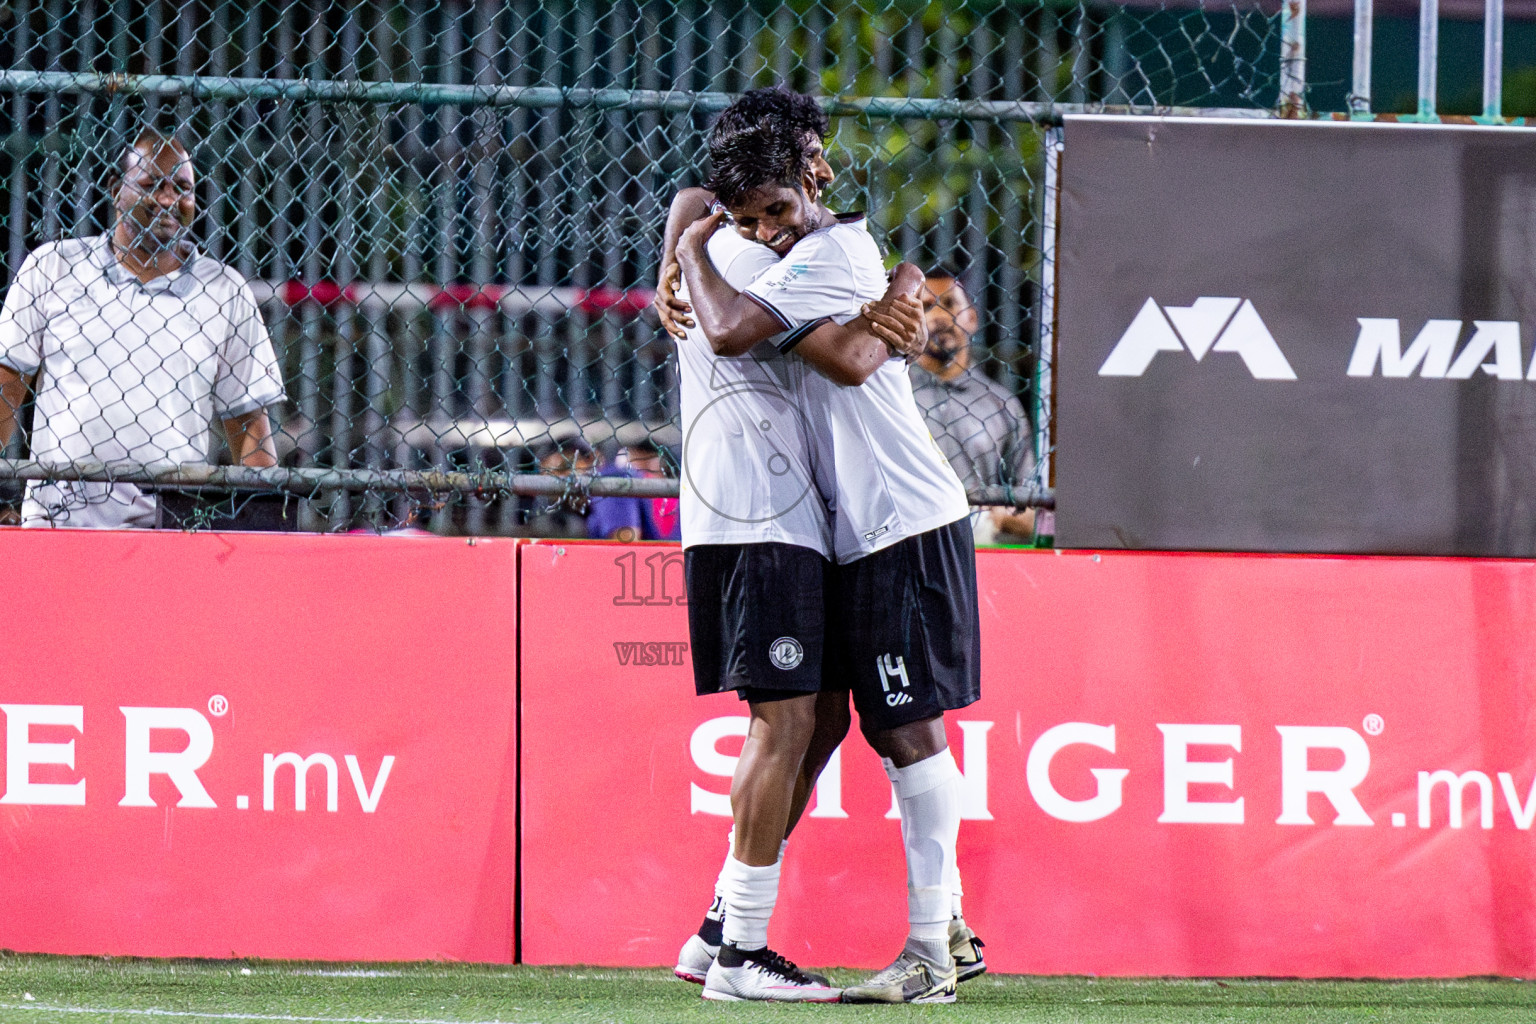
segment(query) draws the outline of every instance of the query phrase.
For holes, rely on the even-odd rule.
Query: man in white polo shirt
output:
[[[261,467],[277,464],[266,408],[284,397],[279,369],[260,312],[244,279],[229,266],[200,253],[186,235],[196,213],[194,170],[187,151],[174,139],[146,131],[125,150],[110,182],[115,222],[107,234],[48,243],[30,253],[7,291],[0,319],[0,444],[10,439],[29,386],[37,396],[30,452],[37,461],[67,465],[80,462],[206,463],[213,417],[221,419],[235,464]],[[71,481],[29,482],[22,511],[23,526],[118,528],[157,526],[158,503],[154,495],[134,485]]]

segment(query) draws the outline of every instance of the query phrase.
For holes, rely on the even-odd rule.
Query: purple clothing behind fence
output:
[[[624,497],[593,497],[587,521],[588,538],[610,538],[615,532],[626,527],[634,529],[641,540],[674,540],[680,538],[679,522],[674,512],[665,531],[658,523],[652,507],[653,499]],[[628,468],[608,467],[599,476],[618,476],[642,478],[642,474]]]

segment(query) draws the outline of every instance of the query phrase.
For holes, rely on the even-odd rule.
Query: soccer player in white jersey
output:
[[[104,235],[46,243],[30,254],[14,278],[0,314],[0,444],[9,440],[29,386],[37,388],[31,446],[33,459],[64,464],[88,461],[206,463],[211,419],[221,419],[235,464],[261,467],[277,464],[266,408],[284,398],[280,375],[264,322],[247,284],[233,268],[199,252],[187,235],[196,213],[194,171],[188,152],[174,139],[150,131],[139,136],[121,155],[118,171],[109,184],[116,219]],[[58,481],[28,483],[22,513],[22,526],[121,528],[158,526],[156,497],[131,484]]]
[[[979,649],[974,562],[964,490],[923,424],[903,365],[887,361],[858,387],[810,373],[801,378],[803,405],[816,446],[813,464],[832,472],[817,478],[831,505],[837,569],[828,599],[828,676],[849,684],[864,735],[885,762],[900,805],[908,871],[910,935],[897,960],[866,983],[844,991],[845,1001],[952,1002],[958,969],[952,946],[979,946],[959,915],[959,876],[955,861],[960,777],[944,736],[942,712],[966,706],[979,698]],[[704,247],[725,218],[717,212],[684,231],[677,250],[696,316],[715,349],[738,349],[785,331],[785,350],[822,323],[843,323],[884,286],[880,252],[860,218],[834,216],[819,200],[819,185],[807,168],[803,140],[767,121],[743,131],[711,139],[712,188],[742,233],[753,236],[784,258],[745,289],[734,288],[704,259]]]
[[[840,992],[767,948],[766,929],[774,902],[785,834],[809,797],[809,786],[847,729],[846,695],[841,730],[823,738],[827,716],[817,716],[825,623],[822,597],[833,546],[828,513],[812,478],[809,435],[797,397],[808,369],[802,359],[787,359],[771,341],[733,352],[712,345],[699,328],[678,326],[684,446],[681,510],[696,687],[703,694],[734,688],[749,705],[751,723],[732,788],[733,828],[731,848],[717,886],[717,904],[679,959],[678,976],[704,983],[706,999],[836,1000]],[[922,322],[915,296],[921,273],[908,265],[892,290],[906,291],[905,304],[878,303],[848,325],[819,325],[797,340],[824,359],[827,371],[855,383],[887,360],[886,342],[916,349]],[[720,233],[707,244],[708,258],[726,278],[745,286],[778,260],[772,251],[731,233]],[[674,201],[674,229],[687,222],[695,192]]]

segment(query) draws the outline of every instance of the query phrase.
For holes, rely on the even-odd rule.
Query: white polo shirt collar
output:
[[[96,239],[94,258],[109,282],[118,287],[132,285],[146,291],[168,291],[185,299],[198,286],[195,265],[201,256],[200,250],[194,243],[186,242],[187,250],[181,265],[177,270],[145,282],[129,271],[116,256],[111,232],[107,231]]]

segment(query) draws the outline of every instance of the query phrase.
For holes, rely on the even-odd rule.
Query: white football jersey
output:
[[[678,344],[683,450],[680,498],[682,545],[782,542],[811,549],[828,558],[833,555],[829,514],[811,473],[810,425],[800,408],[803,378],[810,372],[801,360],[784,356],[776,345],[782,338],[765,340],[744,357],[715,356],[701,328],[694,326]],[[706,246],[710,260],[726,282],[739,291],[779,261],[775,252],[728,229],[717,230]]]
[[[965,518],[970,513],[963,486],[931,435],[915,401],[904,360],[893,357],[858,387],[842,387],[811,371],[799,376],[801,403],[815,441],[809,464],[833,514],[834,553],[838,563],[850,562],[910,537]],[[745,292],[775,316],[787,330],[779,346],[791,352],[795,342],[824,321],[846,323],[857,316],[863,303],[879,299],[888,287],[881,254],[861,214],[805,236],[780,262],[754,280]]]

